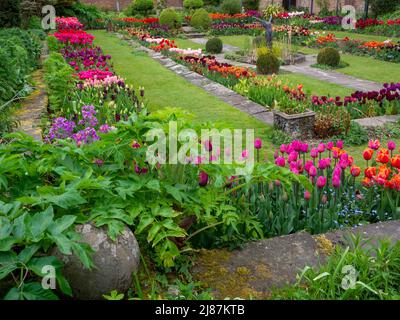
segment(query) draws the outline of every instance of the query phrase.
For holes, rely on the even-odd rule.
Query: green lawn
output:
[[[362,34],[353,32],[345,31],[330,31],[324,30],[325,34],[331,33],[335,34],[337,38],[341,38],[348,37],[351,39],[357,39],[365,41],[384,41],[388,39],[390,39],[394,41],[400,41],[400,38],[389,37],[376,35]]]
[[[400,82],[400,63],[395,63],[387,62],[367,57],[363,57],[346,54],[342,54],[342,61],[349,63],[349,66],[344,68],[338,69],[335,71],[362,79],[369,80],[381,83],[390,82]],[[237,36],[224,36],[220,37],[224,43],[236,46],[242,48],[244,48],[246,42],[251,37],[243,35]],[[293,46],[294,50],[307,54],[317,54],[319,50],[300,46]],[[332,84],[326,83],[326,87],[328,88]],[[317,88],[317,86],[321,87],[322,85],[315,84],[314,87]],[[343,31],[341,34],[346,35]],[[355,34],[351,33],[351,35],[359,35]],[[377,36],[369,36],[373,38]]]
[[[186,39],[174,38],[173,39],[178,47],[184,49],[189,49],[187,48],[196,49],[200,49],[205,50],[205,45],[199,44],[192,41]]]
[[[202,89],[191,84],[142,52],[134,52],[133,48],[123,41],[102,31],[90,31],[95,37],[95,45],[101,46],[105,53],[111,55],[115,71],[121,76],[126,79],[128,83],[136,87],[143,86],[145,89],[145,95],[146,101],[150,110],[156,110],[160,108],[170,107],[181,108],[194,114],[194,121],[202,123],[207,121],[223,123],[226,128],[252,128],[257,129],[257,134],[265,139],[271,130],[271,127],[225,103]]]

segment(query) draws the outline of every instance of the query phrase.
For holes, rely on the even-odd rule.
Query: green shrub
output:
[[[268,53],[258,56],[256,63],[257,69],[258,72],[262,74],[277,74],[279,70],[280,64],[278,59],[273,53],[269,52]]]
[[[28,29],[40,29],[42,28],[41,24],[41,20],[40,18],[36,16],[33,16],[29,18],[28,25]]]
[[[200,8],[204,6],[204,4],[203,0],[184,0],[183,4],[184,8],[191,10]]]
[[[176,29],[180,28],[181,24],[181,23],[177,14],[174,9],[170,8],[165,8],[161,13],[159,19],[160,24],[162,25],[166,25],[171,29]]]
[[[220,38],[211,38],[213,39],[209,39],[206,44],[206,51],[210,53],[216,54],[221,53],[223,48],[223,44]]]
[[[259,8],[259,2],[261,1],[257,0],[243,0],[243,7],[247,10],[258,10]]]
[[[207,11],[205,9],[201,8],[201,9],[196,10],[192,17],[190,21],[191,26],[197,29],[202,29],[206,30],[210,28],[211,26],[212,20],[209,15]]]
[[[385,0],[370,0],[370,2],[371,8],[375,17],[392,12],[393,12],[395,7],[400,5],[400,0],[389,0],[391,1]]]
[[[131,15],[140,14],[145,14],[150,12],[154,7],[153,1],[151,0],[134,0],[131,5],[129,10],[130,10]]]
[[[240,13],[242,9],[241,6],[241,1],[239,0],[224,0],[221,6],[222,10],[224,13],[233,14]]]
[[[71,89],[74,87],[72,74],[73,70],[64,59],[62,55],[58,53],[51,53],[44,63],[45,79],[47,85],[49,90],[49,100],[52,110],[59,110],[66,105],[68,96]]]
[[[335,49],[330,47],[327,47],[320,50],[317,57],[317,62],[318,64],[327,65],[332,67],[336,67],[339,65],[340,61],[340,56],[339,51]]]

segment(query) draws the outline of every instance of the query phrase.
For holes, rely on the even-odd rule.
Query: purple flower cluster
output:
[[[233,28],[246,29],[258,29],[263,27],[258,23],[246,23],[226,22],[220,22],[218,23],[213,23],[212,25],[212,29],[216,29],[217,30]]]
[[[343,100],[341,97],[331,98],[324,96],[319,97],[314,95],[312,98],[312,104],[317,105],[324,105],[333,103],[338,106],[346,106],[350,103],[357,103],[364,104],[368,101],[374,101],[381,104],[386,101],[400,100],[400,83],[390,83],[392,84],[385,83],[382,89],[378,91],[368,91],[370,92],[357,91],[353,93],[349,96],[344,97]]]
[[[67,120],[67,119],[63,117],[59,117],[55,119],[54,119],[53,123],[46,138],[47,141],[51,141],[55,139],[64,139],[70,137],[72,134],[76,125],[75,126],[75,122]]]
[[[81,112],[82,116],[82,120],[81,120],[77,123],[82,126],[89,127],[87,126],[93,127],[97,125],[98,123],[98,119],[97,121],[95,107],[92,105],[86,105],[88,106],[83,106]]]
[[[323,23],[330,25],[340,25],[342,21],[342,17],[338,16],[327,16],[322,19]]]
[[[100,138],[97,134],[96,130],[94,128],[90,127],[86,127],[85,129],[81,130],[75,134],[72,135],[73,140],[74,139],[78,146],[79,146],[84,143],[87,144],[95,141],[100,139]]]

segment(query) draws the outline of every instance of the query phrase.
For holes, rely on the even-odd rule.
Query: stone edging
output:
[[[146,52],[149,56],[176,74],[182,77],[189,82],[201,88],[239,110],[246,113],[268,125],[273,125],[273,114],[271,111],[267,111],[265,107],[250,100],[218,83],[215,82],[197,73],[190,70],[186,67],[177,63],[171,59],[166,57],[159,53],[140,45],[136,40],[126,40],[131,46],[135,46],[138,50]],[[122,34],[116,33],[116,36],[121,39],[125,39]]]

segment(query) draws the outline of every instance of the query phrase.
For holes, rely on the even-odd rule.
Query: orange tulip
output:
[[[363,153],[363,158],[368,161],[369,160],[371,159],[374,152],[372,149],[368,148],[364,150]]]
[[[368,167],[367,169],[366,167],[364,174],[365,172],[365,176],[369,178],[373,178],[376,174],[376,167]]]
[[[396,168],[399,169],[400,169],[400,155],[398,154],[394,156],[391,159],[391,165]]]
[[[388,163],[390,159],[389,152],[387,149],[383,148],[381,149],[380,149],[377,155],[376,160],[376,161],[384,164]]]
[[[366,177],[362,180],[362,185],[365,187],[370,187],[373,185],[373,181],[370,178]]]
[[[380,165],[378,172],[378,177],[386,180],[387,179],[388,179],[391,172],[391,170],[385,165],[381,166]]]

